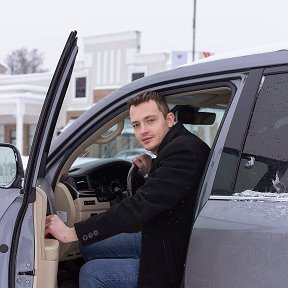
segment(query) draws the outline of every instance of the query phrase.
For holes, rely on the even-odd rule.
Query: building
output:
[[[87,110],[95,103],[115,89],[141,77],[169,69],[169,53],[165,52],[161,53],[141,54],[141,33],[137,31],[129,31],[120,33],[95,36],[83,38],[83,60],[75,62],[75,66],[59,118],[56,129],[56,133]],[[22,155],[28,155],[30,150],[36,126],[50,81],[52,77],[53,73],[40,73],[20,75],[4,75],[5,67],[0,64],[0,141],[16,145]]]

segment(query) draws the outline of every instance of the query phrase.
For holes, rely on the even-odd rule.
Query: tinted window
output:
[[[285,197],[288,195],[282,194],[287,192],[288,182],[288,176],[287,172],[288,162],[288,151],[287,147],[288,139],[288,83],[288,74],[279,74],[266,76],[262,87],[259,93],[242,155],[235,188],[235,192],[245,196],[280,196]]]

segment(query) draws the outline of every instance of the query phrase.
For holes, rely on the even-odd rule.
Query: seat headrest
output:
[[[216,114],[211,112],[201,112],[197,111],[197,108],[190,106],[177,105],[171,110],[175,115],[177,123],[178,122],[180,122],[184,124],[205,125],[211,125],[215,122],[216,116]]]

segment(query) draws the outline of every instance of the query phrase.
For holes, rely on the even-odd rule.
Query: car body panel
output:
[[[1,200],[2,200],[0,204],[0,219],[1,219],[7,210],[12,204],[15,200],[20,194],[20,189],[14,188],[10,189],[6,189],[1,191]]]
[[[207,203],[200,214],[194,225],[191,240],[191,245],[188,254],[187,262],[190,266],[186,269],[185,278],[185,287],[261,287],[266,288],[275,286],[283,288],[287,286],[288,276],[286,272],[288,252],[288,202],[257,201],[249,200],[240,200],[230,199],[230,201],[210,199]]]
[[[0,255],[0,287],[4,288],[8,287],[9,261],[12,242],[12,238],[16,220],[15,214],[16,215],[18,214],[22,204],[22,196],[20,196],[20,190],[16,189],[13,191],[10,189],[4,192],[3,189],[0,189],[1,197],[1,203],[6,204],[5,210],[1,216],[0,225],[0,241],[2,250],[5,244],[7,248],[3,252],[1,251]],[[12,192],[9,197],[5,197],[6,192],[8,193]],[[2,199],[3,192],[5,193]],[[5,205],[1,205],[1,209],[2,207]],[[7,200],[7,204],[5,203]]]
[[[285,95],[288,83],[283,83],[283,79],[287,79],[287,66],[270,68],[256,72],[252,85],[248,90],[250,94],[241,95],[237,109],[231,122],[219,164],[214,181],[210,178],[203,184],[200,198],[206,194],[207,199],[201,199],[198,204],[198,212],[193,228],[188,251],[185,276],[185,287],[251,287],[285,287],[288,279],[285,269],[287,258],[287,229],[288,193],[266,193],[270,191],[256,192],[251,190],[224,196],[236,190],[236,181],[240,169],[239,165],[247,165],[241,159],[245,153],[244,147],[249,144],[248,138],[249,126],[255,131],[255,122],[251,123],[253,116],[258,115],[258,121],[269,118],[269,114],[256,114],[255,110],[263,95],[280,98],[281,92]],[[272,86],[271,81],[265,84],[266,75],[276,75],[280,80],[273,81],[280,86],[273,88],[280,94],[271,95]],[[272,124],[275,128],[269,128],[275,131],[280,127],[279,120],[284,127],[285,112],[281,112],[284,117]],[[273,111],[284,111],[276,100],[269,109]],[[253,146],[258,156],[262,156],[260,147],[264,144],[259,142]],[[253,169],[254,161],[248,166],[246,175],[251,175],[257,171]],[[274,155],[275,159],[279,158],[285,161],[285,156],[278,150]],[[275,180],[272,174],[270,179],[275,189]],[[281,77],[282,73],[286,73],[286,78]],[[269,121],[265,121],[265,125],[271,125]],[[201,202],[209,201],[201,207]],[[252,131],[249,137],[253,137]],[[275,151],[272,146],[270,150]],[[263,140],[268,142],[268,138]]]
[[[0,287],[8,287],[7,278],[9,271],[9,267],[8,263],[11,256],[11,248],[13,244],[12,242],[13,233],[16,221],[15,215],[18,214],[21,207],[23,198],[21,188],[22,180],[24,176],[22,161],[19,153],[16,148],[9,144],[2,144],[3,148],[12,150],[14,154],[15,160],[17,164],[16,169],[11,173],[15,172],[15,176],[13,181],[6,187],[1,185],[0,192],[1,197],[0,206]],[[5,176],[9,171],[4,172],[5,168],[5,164],[9,163],[10,159],[6,159],[6,155],[1,155],[1,180],[3,176],[3,183]]]

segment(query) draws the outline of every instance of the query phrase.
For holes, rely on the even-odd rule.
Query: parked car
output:
[[[39,120],[24,177],[20,156],[16,148],[8,144],[0,144],[0,284],[0,288],[29,287],[40,288],[69,287],[69,283],[76,282],[82,259],[76,242],[63,245],[56,240],[43,237],[46,214],[57,213],[68,226],[108,209],[126,196],[126,178],[131,165],[129,161],[110,157],[125,147],[133,150],[135,140],[130,133],[124,133],[124,125],[129,119],[126,102],[132,97],[145,89],[160,91],[166,98],[177,119],[212,148],[199,188],[197,202],[191,209],[194,224],[191,233],[182,287],[219,287],[223,288],[240,287],[287,287],[288,279],[287,267],[288,257],[288,148],[288,49],[279,49],[269,52],[219,59],[211,57],[207,60],[142,78],[114,91],[77,119],[51,142],[57,118],[68,84],[77,52],[76,33],[72,32],[69,38],[53,77]],[[90,160],[71,166],[80,155],[85,155]]]

